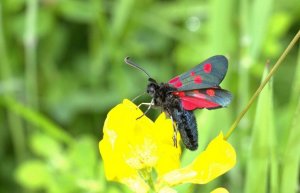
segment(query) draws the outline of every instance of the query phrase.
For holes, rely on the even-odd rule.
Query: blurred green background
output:
[[[102,137],[102,128],[107,112],[125,98],[131,99],[144,91],[147,84],[146,77],[140,72],[125,65],[123,59],[128,56],[145,68],[151,76],[159,81],[167,81],[172,77],[185,71],[212,55],[223,54],[229,58],[229,70],[221,86],[233,92],[234,98],[232,104],[227,108],[215,111],[201,110],[196,112],[198,122],[200,147],[198,152],[185,151],[182,158],[184,165],[190,162],[221,129],[225,133],[238,114],[244,107],[260,83],[267,60],[273,65],[300,27],[300,0],[207,0],[185,0],[181,1],[153,0],[140,1],[136,0],[0,0],[0,180],[0,192],[47,192],[51,193],[88,192],[130,192],[127,188],[117,183],[105,181],[101,157],[98,151],[98,142]],[[183,185],[176,188],[180,192],[208,192],[218,186],[224,186],[234,193],[252,193],[273,192],[292,193],[299,192],[300,121],[300,53],[298,42],[276,74],[271,84],[266,87],[259,99],[247,114],[229,140],[236,149],[238,158],[236,167],[227,174],[207,185]],[[153,118],[159,111],[152,111]],[[150,101],[146,96],[142,101]]]

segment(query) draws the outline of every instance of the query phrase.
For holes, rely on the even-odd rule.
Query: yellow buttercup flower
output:
[[[214,190],[210,193],[230,193],[224,188],[218,188]]]
[[[216,138],[211,141],[205,151],[204,151],[199,155],[197,157],[191,164],[183,168],[177,169],[170,172],[164,175],[161,180],[170,186],[173,186],[179,184],[186,183],[205,184],[219,176],[228,171],[228,168],[232,168],[236,162],[236,155],[234,150],[232,146],[228,142],[223,139],[223,135],[221,132]]]
[[[181,151],[180,147],[175,147],[172,140],[173,134],[173,126],[171,120],[166,118],[163,112],[154,123],[146,116],[136,119],[144,113],[133,103],[125,99],[122,103],[113,108],[108,114],[103,127],[103,138],[99,143],[100,153],[103,159],[106,178],[113,181],[118,181],[127,185],[135,192],[147,192],[151,189],[157,192],[176,192],[172,187],[179,184],[186,183],[191,183],[202,184],[207,183],[231,169],[235,164],[236,156],[235,151],[231,145],[224,139],[222,134],[211,141],[206,150],[199,155],[191,164],[183,168],[180,168],[180,159]],[[215,192],[223,192],[216,189]],[[178,134],[178,140],[181,140]]]
[[[109,112],[105,121],[103,130],[104,136],[99,145],[100,152],[103,158],[106,177],[109,180],[119,181],[128,185],[134,190],[138,192],[146,192],[149,188],[145,182],[154,168],[158,175],[159,176],[179,167],[180,163],[180,159],[181,149],[173,146],[173,139],[172,141],[173,132],[171,120],[167,119],[162,113],[154,123],[148,118],[145,116],[137,120],[137,117],[143,114],[135,105],[128,100],[124,100],[123,103],[118,105]]]

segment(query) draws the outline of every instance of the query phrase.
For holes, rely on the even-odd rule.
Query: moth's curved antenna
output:
[[[149,74],[142,68],[141,67],[130,60],[130,57],[126,57],[124,60],[127,65],[128,63],[128,65],[138,69],[144,72],[148,77],[149,78],[151,78]]]
[[[133,102],[140,97],[146,94],[146,92],[145,92],[141,94],[132,99],[132,103]]]

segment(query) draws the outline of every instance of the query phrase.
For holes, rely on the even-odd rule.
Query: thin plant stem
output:
[[[282,62],[290,51],[294,46],[299,39],[300,37],[300,29],[298,32],[290,43],[286,49],[277,61],[273,67],[270,71],[266,78],[261,84],[253,95],[243,111],[239,114],[237,118],[232,125],[229,130],[226,134],[224,138],[224,139],[228,139],[239,123],[243,117],[249,109],[262,90],[269,81],[270,79],[277,70],[278,68],[282,63]]]
[[[59,141],[63,142],[68,145],[72,145],[74,142],[74,140],[72,136],[62,128],[51,120],[45,116],[41,113],[31,108],[24,105],[16,100],[12,98],[8,98],[8,97],[4,98],[0,97],[0,107],[4,107],[7,109],[11,112],[23,118],[37,129],[39,129],[48,135]]]
[[[38,104],[37,85],[37,71],[36,50],[36,43],[37,39],[36,34],[37,16],[38,0],[27,0],[26,20],[24,41],[25,51],[25,60],[26,68],[25,72],[26,92],[26,101],[31,107],[36,108],[37,108]]]
[[[11,68],[12,64],[10,60],[8,49],[6,45],[5,37],[3,27],[3,17],[2,4],[0,1],[0,30],[0,44],[0,57],[1,61],[0,70],[0,79],[3,83],[2,84],[4,88],[3,90],[3,94],[4,98],[15,98],[15,94],[14,92],[15,88],[15,84],[11,84],[9,83],[13,81],[12,74],[12,70]],[[25,135],[24,130],[25,130],[22,124],[22,120],[11,112],[7,111],[6,113],[7,117],[6,122],[7,120],[7,127],[9,130],[12,141],[15,154],[17,162],[20,162],[25,159],[26,155]],[[6,85],[12,85],[13,89]],[[4,120],[0,120],[2,121],[6,121],[3,117]]]

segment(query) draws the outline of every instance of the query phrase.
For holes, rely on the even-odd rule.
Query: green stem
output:
[[[243,111],[239,114],[237,118],[228,131],[225,136],[224,139],[228,139],[239,123],[243,117],[249,109],[262,90],[269,81],[270,79],[277,70],[278,68],[282,63],[282,62],[290,51],[294,46],[299,39],[300,37],[300,29],[298,32],[290,43],[286,49],[275,64],[269,73],[266,78],[261,84],[253,95]]]
[[[12,71],[11,67],[13,66],[9,58],[8,49],[6,45],[5,37],[4,32],[3,18],[2,3],[0,3],[0,30],[0,44],[0,54],[1,62],[2,62],[0,66],[0,79],[2,82],[4,90],[3,91],[3,96],[7,98],[11,97],[12,98],[16,98],[14,91],[15,91],[15,87],[10,88],[10,81],[11,83],[13,79],[12,76]],[[15,154],[16,158],[17,161],[20,162],[25,159],[26,155],[25,135],[24,130],[25,129],[22,124],[22,120],[11,112],[7,110],[7,127],[9,130],[12,141]],[[1,117],[1,121],[5,121],[5,119]]]
[[[25,73],[26,89],[26,97],[27,101],[26,102],[31,106],[35,108],[37,108],[38,104],[37,85],[37,71],[36,50],[36,43],[37,39],[36,35],[37,13],[38,4],[38,0],[27,0],[26,21],[26,28],[24,40],[25,52],[25,57],[26,69]]]
[[[58,140],[67,144],[68,145],[72,145],[74,142],[74,140],[70,134],[68,133],[62,128],[57,125],[52,121],[46,117],[44,115],[33,109],[25,106],[14,99],[9,97],[0,97],[0,107],[3,106],[11,112],[12,112],[18,115],[23,118],[31,124],[37,129],[41,129],[42,130],[49,135]]]
[[[155,188],[151,174],[152,170],[151,168],[147,168],[139,170],[139,173],[140,175],[145,181],[149,186],[152,191],[155,191]]]

